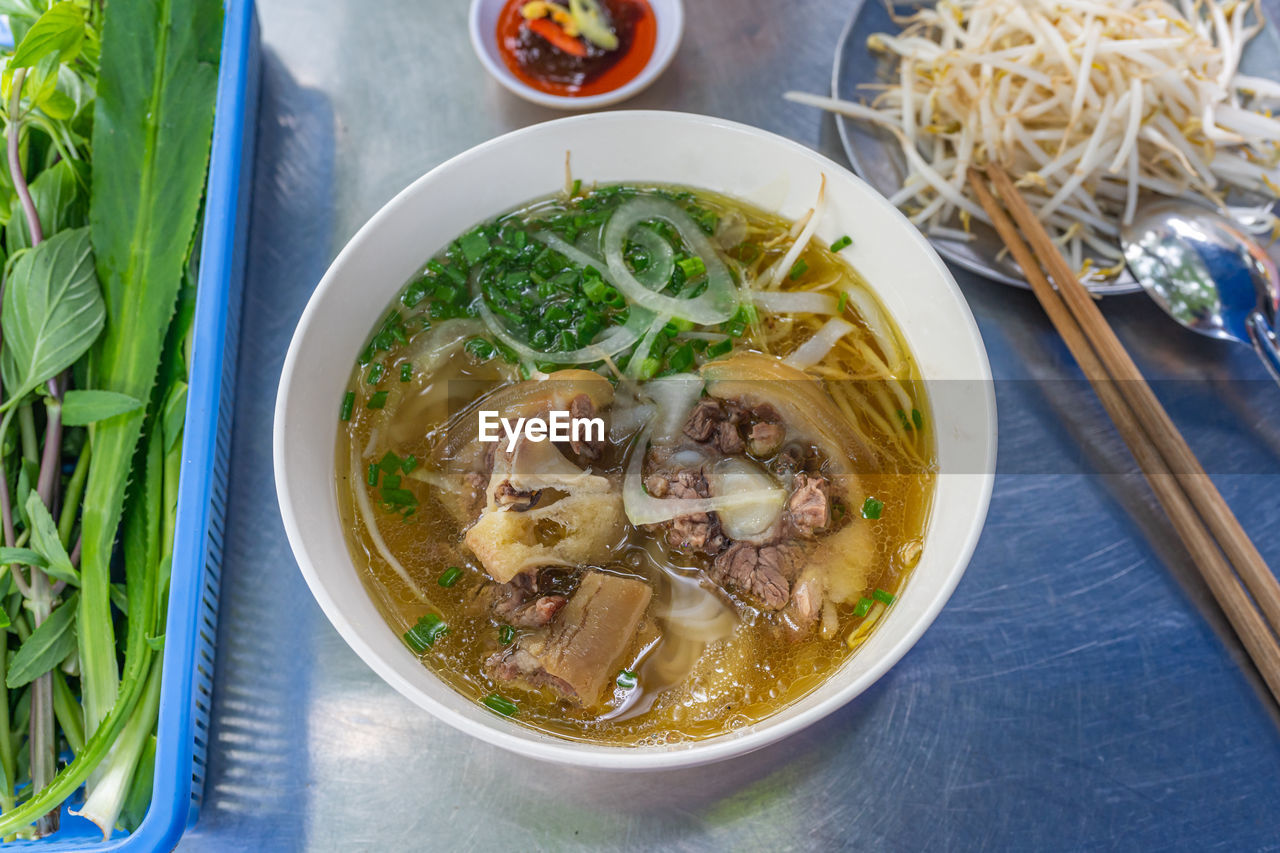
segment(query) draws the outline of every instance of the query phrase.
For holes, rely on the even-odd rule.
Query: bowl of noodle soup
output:
[[[298,325],[282,374],[274,423],[277,490],[289,540],[312,593],[343,638],[391,686],[444,721],[491,743],[536,758],[594,768],[657,769],[706,763],[757,749],[820,719],[862,692],[905,654],[936,616],[963,574],[985,519],[993,479],[996,419],[989,367],[977,327],[952,277],[919,232],[860,179],[803,146],[749,126],[668,112],[617,112],[551,121],[483,143],[436,168],[396,196],[351,239],[320,282]],[[554,434],[557,413],[583,420],[585,434]],[[511,423],[540,420],[552,434],[511,431]]]

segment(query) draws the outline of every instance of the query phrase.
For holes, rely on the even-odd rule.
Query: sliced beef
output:
[[[762,459],[772,456],[779,450],[785,439],[785,427],[778,423],[771,423],[767,421],[759,421],[752,426],[748,437],[747,447],[751,454]]]
[[[719,401],[712,398],[703,398],[693,409],[683,429],[684,434],[695,441],[701,443],[710,441],[724,418],[723,408]]]
[[[675,548],[713,554],[717,553],[723,548],[726,541],[719,521],[713,513],[693,513],[685,516],[680,516],[665,524],[669,544]],[[710,497],[710,492],[707,480],[700,469],[685,468],[670,472],[656,472],[645,479],[645,487],[651,495],[661,498],[693,499]]]
[[[787,505],[787,512],[792,529],[801,536],[812,537],[816,531],[827,528],[831,519],[830,496],[830,484],[825,478],[805,473],[800,473],[795,476],[793,490]]]
[[[534,688],[549,686],[565,697],[586,706],[597,704],[605,687],[616,675],[632,645],[652,595],[649,585],[637,579],[590,571],[582,579],[578,588],[548,626],[519,640],[509,648],[496,653],[486,661],[486,670],[494,680],[523,683]]]
[[[546,571],[535,576],[528,574],[517,575],[512,581],[505,584],[491,584],[486,589],[493,615],[500,620],[516,627],[538,628],[548,624],[567,603],[567,598],[563,595],[552,593],[547,589],[548,577]]]
[[[707,574],[712,581],[730,590],[735,591],[751,599],[764,610],[781,610],[790,599],[791,585],[798,575],[802,564],[803,548],[794,542],[782,541],[761,545],[744,542],[734,542],[714,560]]]
[[[542,490],[525,491],[515,488],[508,480],[504,480],[495,488],[494,499],[496,504],[500,507],[521,512],[527,511],[536,505],[542,494]]]

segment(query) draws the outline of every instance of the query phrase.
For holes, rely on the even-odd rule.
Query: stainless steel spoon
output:
[[[1121,228],[1121,245],[1131,274],[1167,313],[1184,326],[1207,336],[1252,344],[1273,377],[1280,384],[1280,346],[1274,326],[1280,304],[1280,273],[1265,251],[1234,222],[1205,207],[1184,201],[1160,200],[1142,205],[1132,224]]]

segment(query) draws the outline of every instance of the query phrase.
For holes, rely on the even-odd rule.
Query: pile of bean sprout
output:
[[[1244,45],[1264,27],[1257,0],[1179,0],[945,0],[903,19],[901,33],[872,35],[867,46],[896,63],[896,81],[877,86],[870,104],[790,92],[786,98],[887,127],[899,141],[907,163],[907,180],[891,200],[928,234],[951,239],[969,239],[971,220],[990,221],[969,194],[965,176],[970,166],[994,162],[1004,165],[1081,274],[1093,279],[1113,276],[1123,268],[1116,241],[1121,223],[1132,222],[1140,192],[1211,202],[1260,234],[1280,232],[1273,206],[1280,191],[1280,123],[1265,106],[1280,103],[1280,83],[1239,73]]]

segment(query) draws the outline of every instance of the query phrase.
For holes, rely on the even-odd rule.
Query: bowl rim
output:
[[[471,0],[468,16],[468,32],[473,51],[489,75],[510,92],[521,98],[544,107],[569,111],[585,111],[619,103],[637,95],[654,82],[672,62],[683,37],[685,18],[683,0],[666,0],[661,5],[655,0],[647,0],[660,29],[654,50],[645,66],[630,80],[615,89],[593,95],[583,96],[557,95],[540,91],[517,78],[500,58],[495,58],[488,48],[494,42],[493,34],[484,32],[481,25],[482,10],[491,5],[505,6],[508,0]],[[674,36],[665,41],[661,32],[662,27],[670,27]]]
[[[775,743],[814,724],[845,705],[873,685],[915,645],[946,604],[966,570],[984,527],[994,484],[998,430],[995,398],[989,359],[977,323],[954,277],[926,238],[904,216],[866,182],[838,163],[798,142],[753,126],[700,114],[654,110],[623,110],[568,116],[511,131],[467,149],[429,170],[396,194],[359,228],[335,257],[311,295],[299,319],[283,365],[273,415],[273,469],[281,515],[291,550],[314,598],[341,637],[373,671],[410,701],[457,729],[516,754],[568,766],[615,770],[656,770],[698,766],[749,753]],[[672,120],[735,131],[802,154],[820,169],[838,173],[862,186],[885,216],[897,219],[922,253],[936,269],[958,308],[956,320],[976,354],[981,381],[986,432],[978,436],[985,456],[973,474],[962,474],[977,483],[978,495],[962,545],[953,554],[950,569],[902,636],[862,673],[813,706],[774,723],[767,717],[741,733],[730,733],[665,749],[607,746],[551,736],[535,739],[517,731],[518,724],[502,719],[480,723],[452,709],[400,675],[388,661],[360,637],[359,630],[327,588],[309,557],[291,489],[285,460],[287,399],[307,331],[329,291],[342,285],[342,270],[357,246],[401,213],[399,209],[440,173],[464,167],[496,146],[508,145],[526,135],[547,132],[548,126],[564,127],[569,132],[580,123],[598,121],[642,121],[655,119]]]

